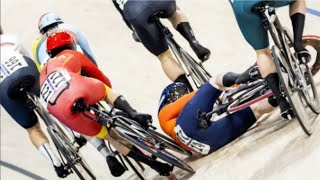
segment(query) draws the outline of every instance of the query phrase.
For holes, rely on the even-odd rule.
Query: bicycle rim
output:
[[[159,141],[160,146],[163,146],[163,148],[168,149],[174,151],[178,153],[181,153],[188,156],[191,156],[192,154],[191,152],[186,150],[181,147],[174,141],[170,138],[154,130],[150,129],[148,129],[148,131],[153,137]]]
[[[296,76],[299,83],[297,90],[303,99],[304,101],[315,114],[319,114],[320,112],[320,103],[319,94],[316,87],[314,80],[313,75],[311,72],[308,64],[298,64],[298,59],[297,61],[296,57],[291,54],[290,53],[292,61],[290,62],[295,65],[291,67],[296,67]],[[288,31],[284,28],[284,33],[286,40],[286,42],[289,42],[289,45],[285,48],[287,48],[287,52],[291,52],[289,48],[292,48],[291,44],[293,44],[292,34],[291,36]],[[303,42],[306,43],[306,41]]]
[[[62,137],[64,136],[55,131],[57,130],[52,128],[48,128],[48,131],[54,143],[57,147],[57,149],[63,156],[66,160],[68,164],[68,165],[77,175],[81,180],[86,180],[90,179],[95,180],[96,178],[91,171],[87,164],[88,163],[85,163],[83,158],[79,155],[79,152],[75,149],[77,148],[73,146],[68,139]]]
[[[284,91],[295,116],[303,130],[307,135],[311,135],[313,127],[313,122],[308,116],[306,112],[301,98],[298,92],[293,89],[295,89],[290,82],[291,81],[295,82],[295,79],[290,79],[291,77],[287,74],[292,73],[291,65],[290,67],[286,66],[284,62],[282,61],[286,61],[283,56],[282,57],[279,50],[277,47],[273,46],[272,48],[272,52],[275,63],[279,77],[282,87]]]
[[[173,165],[190,173],[195,173],[195,171],[187,164],[177,157],[173,155],[164,149],[161,149],[156,146],[157,145],[151,142],[153,141],[146,141],[146,137],[142,137],[137,134],[132,134],[128,128],[124,126],[117,126],[113,128],[124,138],[130,142],[146,151],[151,154],[164,161]],[[129,134],[125,133],[127,132],[131,133]],[[147,137],[150,138],[152,137]]]

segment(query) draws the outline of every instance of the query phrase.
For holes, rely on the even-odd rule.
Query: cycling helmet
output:
[[[47,52],[50,57],[54,57],[55,56],[62,51],[66,49],[76,50],[76,42],[73,36],[69,33],[65,31],[56,31],[58,32],[54,32],[48,36],[46,44]]]
[[[42,15],[39,20],[38,25],[39,32],[42,34],[47,33],[45,32],[49,29],[47,28],[55,24],[63,23],[63,21],[59,16],[54,13],[50,12],[47,13]]]
[[[158,112],[161,112],[160,111],[164,106],[174,102],[184,95],[189,93],[189,91],[186,85],[182,83],[178,82],[174,82],[167,86],[163,91],[160,97],[159,106]]]

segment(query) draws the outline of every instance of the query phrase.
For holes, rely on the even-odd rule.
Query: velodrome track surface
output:
[[[37,38],[37,21],[42,14],[48,11],[56,12],[68,23],[76,25],[87,37],[100,67],[112,79],[113,87],[122,93],[138,110],[150,113],[154,116],[154,124],[159,127],[156,118],[158,99],[162,90],[169,82],[162,71],[159,62],[138,43],[133,42],[130,33],[113,6],[110,0],[93,0],[89,1],[69,0],[46,0],[1,0],[1,24],[5,32],[17,34],[31,53],[33,41]],[[270,179],[302,179],[315,180],[320,178],[320,125],[318,124],[313,135],[309,138],[304,134],[296,120],[287,123],[279,118],[279,112],[277,111],[271,115],[264,118],[257,126],[234,142],[207,157],[186,159],[197,172],[193,177],[175,168],[176,173],[179,179],[214,179],[218,180],[241,179],[245,180]],[[200,41],[211,49],[212,53],[211,59],[205,65],[209,72],[213,74],[230,70],[240,72],[250,65],[255,61],[255,54],[242,37],[238,28],[230,6],[227,0],[205,0],[201,1],[195,0],[182,1],[178,0],[178,4],[187,14]],[[13,121],[5,111],[1,109],[1,180],[8,180],[16,179],[20,180],[36,178],[41,179],[58,179],[48,162],[38,153],[29,140],[26,132]],[[105,162],[93,148],[88,145],[81,150],[98,179],[115,179],[110,174]],[[308,7],[313,9],[314,13],[307,16],[305,34],[311,34],[320,35],[320,19],[319,15],[320,5],[319,0],[308,0]],[[282,8],[279,12],[282,21],[286,26],[291,26],[287,13],[287,8]],[[147,167],[145,174],[148,179],[163,179]],[[120,179],[134,179],[133,171],[124,174]],[[177,34],[176,38],[189,50],[187,44]],[[74,174],[65,179],[77,179]],[[29,172],[29,176],[23,175]],[[17,167],[22,169],[17,171]]]

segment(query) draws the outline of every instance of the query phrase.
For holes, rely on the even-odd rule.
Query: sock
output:
[[[297,51],[302,50],[304,49],[302,39],[304,27],[305,21],[305,15],[300,13],[296,13],[291,16],[292,25],[294,34],[294,43],[296,50]]]
[[[280,82],[279,77],[277,73],[272,73],[268,75],[264,78],[266,81],[268,86],[269,86],[277,100],[278,103],[281,97],[282,98],[281,92],[279,88],[279,86]]]
[[[176,30],[177,28],[177,30],[190,44],[197,43],[198,43],[198,42],[195,37],[192,29],[189,23],[190,22],[182,22],[178,24]]]
[[[41,145],[38,150],[39,150],[40,154],[41,154],[47,159],[51,162],[51,164],[57,167],[60,167],[62,165],[61,162],[56,156],[53,152],[50,145],[48,143],[44,143],[46,144]]]
[[[89,141],[91,145],[93,145],[105,159],[106,157],[111,155],[111,153],[107,147],[105,142],[103,142],[105,141],[96,137],[94,138],[93,138]]]
[[[180,82],[185,84],[191,93],[193,90],[193,89],[185,74],[183,74],[179,76],[174,82]]]

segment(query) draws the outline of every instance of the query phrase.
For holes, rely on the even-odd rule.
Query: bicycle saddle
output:
[[[162,16],[164,13],[163,11],[159,11],[155,13],[156,14],[151,15],[149,19],[151,22],[158,21],[159,21],[159,20]]]

